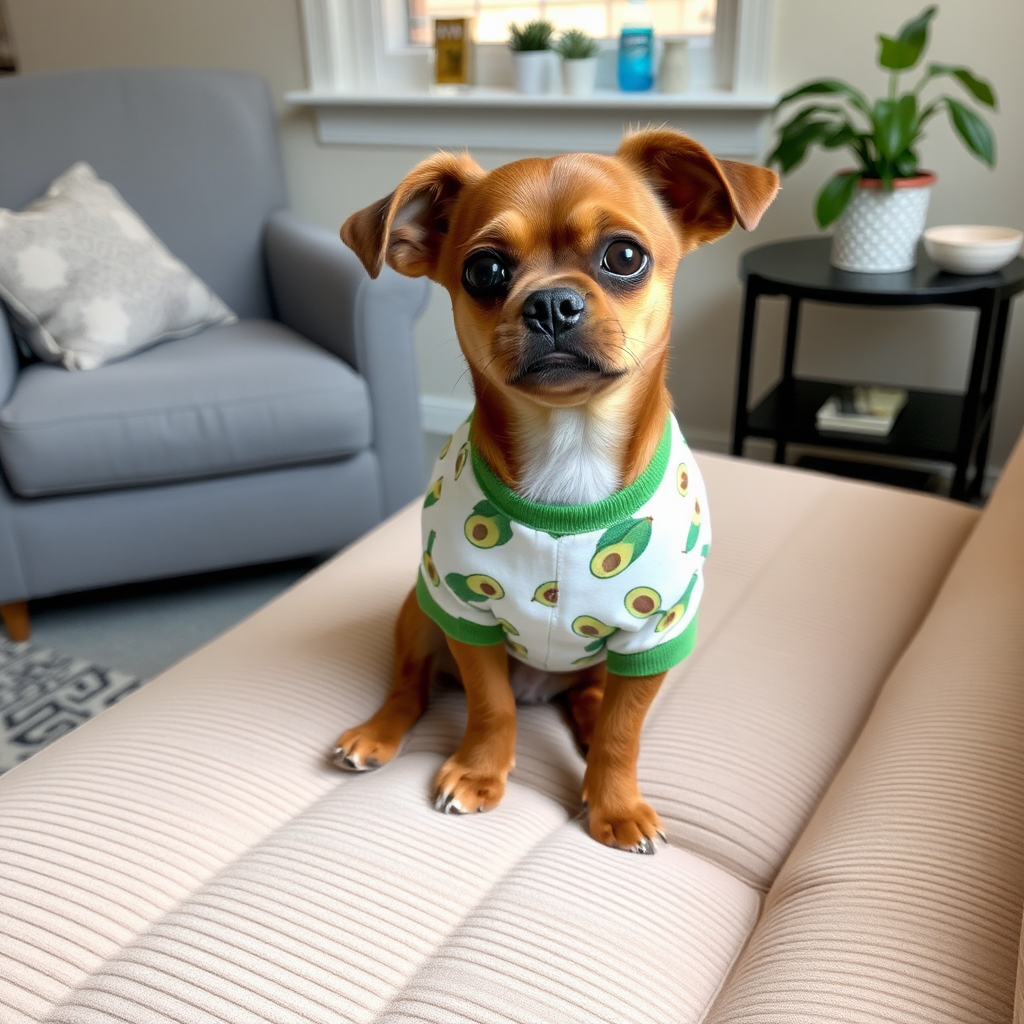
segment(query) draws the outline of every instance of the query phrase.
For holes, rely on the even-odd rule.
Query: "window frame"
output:
[[[376,91],[385,92],[430,88],[430,51],[405,41],[405,0],[302,0],[303,23],[312,92]],[[714,38],[714,89],[753,95],[765,95],[769,88],[768,73],[774,0],[718,0]],[[477,81],[484,86],[503,86],[503,44],[476,44]]]
[[[417,47],[418,64],[408,62],[408,44],[389,56],[384,53],[388,25],[376,0],[301,0],[310,87],[286,94],[286,102],[311,109],[320,143],[327,145],[403,146],[555,153],[569,149],[613,153],[625,129],[645,124],[667,124],[694,136],[718,156],[757,161],[763,160],[771,111],[777,98],[767,86],[774,0],[718,0],[719,18],[714,46],[716,68],[723,73],[715,88],[678,94],[620,92],[609,88],[585,97],[519,95],[511,89],[511,69],[503,44],[492,45],[493,66],[504,69],[508,80],[488,81],[477,63],[477,86],[455,90],[433,87],[429,80],[429,58]],[[398,59],[398,64],[383,65],[385,55]]]

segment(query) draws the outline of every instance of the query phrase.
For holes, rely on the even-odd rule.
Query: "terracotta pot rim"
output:
[[[893,180],[893,189],[928,187],[936,182],[937,174],[930,171],[920,170],[917,175],[906,178],[897,178]],[[879,189],[883,187],[882,179],[863,177],[858,183],[858,188],[871,189]]]

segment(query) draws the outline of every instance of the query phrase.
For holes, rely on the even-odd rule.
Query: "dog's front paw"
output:
[[[338,739],[330,757],[334,765],[345,770],[360,772],[375,769],[390,761],[396,754],[400,741],[390,737],[369,722],[346,731]]]
[[[487,811],[497,806],[505,793],[507,772],[495,772],[467,766],[456,755],[448,759],[435,777],[435,809],[447,814],[461,814]]]
[[[640,854],[654,854],[656,850],[656,837],[667,843],[658,814],[644,801],[639,799],[626,807],[606,808],[591,806],[589,810],[589,830],[592,837],[604,845]]]

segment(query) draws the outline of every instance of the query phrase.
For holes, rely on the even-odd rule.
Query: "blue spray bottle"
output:
[[[621,30],[618,59],[618,82],[622,91],[644,91],[653,88],[654,52],[653,21],[647,3],[643,0],[630,0],[629,10]]]

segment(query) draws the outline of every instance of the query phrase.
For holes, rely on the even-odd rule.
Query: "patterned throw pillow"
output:
[[[87,163],[79,162],[54,181],[45,195],[19,213],[0,208],[0,296],[8,308],[15,334],[38,358],[76,370],[91,369],[166,340],[193,334],[211,325],[236,322],[237,317],[202,281],[170,253],[110,184],[101,180]]]

